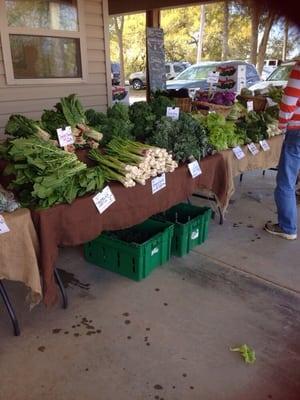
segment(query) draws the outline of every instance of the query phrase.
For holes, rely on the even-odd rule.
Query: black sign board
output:
[[[147,28],[147,45],[148,63],[149,79],[150,91],[165,90],[166,86],[166,75],[165,62],[164,39],[164,31],[160,28]]]

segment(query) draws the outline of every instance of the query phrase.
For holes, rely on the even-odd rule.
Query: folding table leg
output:
[[[63,302],[63,307],[65,310],[68,306],[68,299],[67,294],[64,287],[63,283],[61,279],[57,268],[54,268],[54,275],[59,288],[62,296]]]
[[[15,336],[19,336],[20,334],[20,330],[18,321],[13,307],[11,303],[6,290],[1,280],[0,281],[0,293],[9,314],[11,321],[13,325],[14,333]]]

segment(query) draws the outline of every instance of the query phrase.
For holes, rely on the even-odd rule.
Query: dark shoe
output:
[[[274,235],[279,236],[285,239],[289,240],[293,240],[297,239],[297,234],[288,234],[283,231],[278,224],[267,223],[264,228],[267,232]]]

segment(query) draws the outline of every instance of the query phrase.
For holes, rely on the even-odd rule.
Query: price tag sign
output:
[[[265,140],[263,140],[259,142],[261,147],[262,147],[263,151],[267,151],[270,150],[270,147],[267,141]]]
[[[200,167],[199,163],[196,159],[195,161],[191,162],[188,164],[188,168],[192,177],[192,178],[196,178],[198,176],[202,174],[202,171]]]
[[[166,116],[171,118],[173,120],[177,120],[179,119],[179,115],[180,109],[179,107],[167,107]]]
[[[247,145],[247,146],[249,150],[252,154],[254,156],[258,154],[259,152],[259,151],[255,144],[253,142]]]
[[[104,189],[95,196],[93,197],[93,201],[99,212],[101,214],[109,207],[115,202],[115,198],[109,186],[106,186]]]
[[[5,221],[4,217],[1,214],[0,217],[0,235],[6,233],[8,233],[10,230],[8,226]]]
[[[74,143],[74,139],[71,128],[72,127],[68,126],[64,129],[61,128],[57,129],[57,133],[60,147],[64,147],[70,145],[71,145]]]
[[[165,173],[163,174],[153,179],[152,179],[151,183],[152,187],[152,194],[154,194],[159,191],[166,187],[166,177]]]
[[[254,110],[254,108],[253,101],[247,101],[247,111],[249,112]]]
[[[219,75],[221,74],[217,71],[212,71],[208,73],[207,79],[207,83],[212,84],[217,84],[219,80]]]
[[[245,157],[245,153],[243,151],[240,146],[238,146],[232,149],[234,154],[235,154],[236,158],[239,160]]]

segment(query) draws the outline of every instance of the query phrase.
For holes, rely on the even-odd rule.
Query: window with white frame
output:
[[[8,83],[31,83],[60,81],[81,80],[84,76],[83,60],[84,44],[84,38],[82,34],[82,22],[78,5],[81,0],[0,0],[2,8],[0,12],[3,16],[1,20],[2,44]]]

